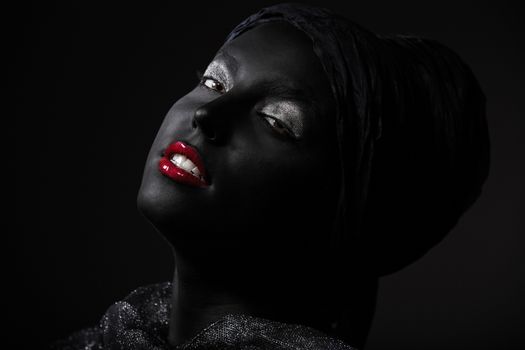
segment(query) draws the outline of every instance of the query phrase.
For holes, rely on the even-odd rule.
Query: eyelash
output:
[[[216,79],[208,76],[201,76],[201,72],[197,72],[197,74],[199,78],[199,85],[202,85],[203,87],[208,89],[219,93],[222,94],[226,92],[226,88],[223,83],[222,83]],[[220,86],[220,89],[213,88],[209,86],[204,83],[208,80],[209,80],[213,81],[216,85]]]
[[[261,112],[257,112],[271,128],[276,132],[282,136],[287,136],[292,138],[296,138],[292,131],[288,127],[287,125],[276,118]],[[208,79],[212,80],[219,84],[224,85],[212,77],[204,76],[203,70],[196,70],[196,74],[197,78],[199,84],[210,90],[217,91],[217,90],[212,89],[204,84],[204,80]],[[283,132],[278,130],[277,127],[286,130]],[[271,121],[273,121],[274,125]]]
[[[285,123],[276,118],[266,114],[262,112],[258,112],[258,113],[271,128],[280,135],[286,137],[290,137],[296,140],[296,136],[294,134]],[[284,130],[285,131],[279,131],[278,127]],[[272,120],[274,124],[272,124]]]

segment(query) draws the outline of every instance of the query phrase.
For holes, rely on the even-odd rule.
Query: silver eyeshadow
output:
[[[277,119],[282,122],[289,127],[293,134],[297,137],[302,137],[304,130],[304,118],[303,113],[300,107],[295,103],[291,101],[281,100],[275,101],[268,101],[259,111],[264,114]]]
[[[226,93],[228,91],[232,88],[233,80],[228,69],[225,64],[222,60],[213,60],[208,66],[206,70],[203,75],[205,77],[209,77],[214,79],[221,83],[224,87]]]
[[[277,119],[286,125],[296,137],[302,137],[304,130],[304,113],[298,104],[292,101],[282,100],[268,100],[260,110],[261,113]],[[218,81],[224,86],[225,92],[228,92],[233,86],[233,78],[230,72],[230,66],[223,59],[219,58],[212,61],[208,66],[203,76],[212,78]]]

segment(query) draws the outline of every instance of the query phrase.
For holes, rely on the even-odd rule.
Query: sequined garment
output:
[[[52,348],[56,350],[193,350],[233,349],[250,350],[304,350],[356,350],[337,339],[330,337],[312,328],[300,325],[287,324],[244,315],[228,315],[211,324],[186,343],[174,347],[169,345],[167,341],[170,307],[171,283],[167,282],[159,284],[142,287],[134,291],[123,300],[115,303],[107,311],[97,326],[83,330],[72,335],[68,338],[55,343]]]

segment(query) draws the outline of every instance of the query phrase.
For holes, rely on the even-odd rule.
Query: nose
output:
[[[207,140],[213,142],[217,142],[219,138],[219,127],[216,120],[214,120],[210,107],[206,105],[200,107],[196,110],[192,119],[192,129],[199,129],[204,136]]]
[[[207,141],[218,144],[225,142],[232,131],[234,121],[240,113],[238,109],[240,104],[231,96],[222,95],[223,96],[201,106],[195,110],[191,123],[193,129],[200,131]]]

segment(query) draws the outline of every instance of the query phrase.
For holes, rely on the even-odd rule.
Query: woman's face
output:
[[[328,236],[335,213],[339,186],[339,166],[336,142],[334,103],[327,78],[307,36],[289,24],[282,22],[274,22],[257,26],[224,45],[207,68],[201,81],[195,88],[173,105],[164,120],[149,153],[138,198],[139,209],[174,245],[192,242],[221,242],[228,240],[250,244],[261,247],[268,243],[275,247],[286,247],[287,243],[318,242]],[[179,140],[197,151],[202,161],[196,176],[189,174],[170,162],[173,153],[181,152],[197,166],[199,162],[178,146],[171,146]],[[200,176],[205,176],[205,183],[200,180]],[[188,170],[194,166],[187,162]]]

